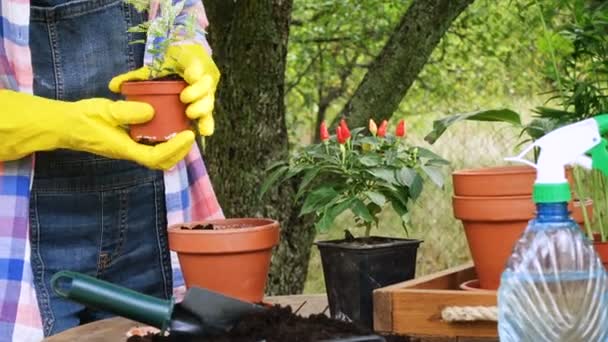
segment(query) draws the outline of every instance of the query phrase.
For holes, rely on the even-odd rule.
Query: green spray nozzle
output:
[[[600,170],[604,175],[608,177],[608,143],[606,139],[600,137],[600,142],[587,152],[591,155],[592,163],[591,168]],[[600,135],[608,132],[608,114],[603,114],[594,117],[593,119],[596,121]]]
[[[601,114],[594,117],[593,118],[597,123],[599,129],[599,133],[602,134],[608,133],[608,114]]]
[[[608,143],[606,139],[602,138],[600,143],[594,147],[589,151],[592,161],[592,168],[600,170],[608,178],[608,152],[607,147]]]
[[[608,177],[608,142],[602,138],[601,133],[608,133],[608,115],[603,114],[593,118],[570,124],[559,128],[545,135],[526,148],[516,157],[506,159],[527,164],[533,166],[537,169],[537,177],[533,193],[534,201],[538,203],[564,202],[570,200],[570,190],[565,175],[565,165],[576,164],[588,169],[596,168]],[[536,164],[525,160],[524,156],[534,147],[540,148],[540,154]]]

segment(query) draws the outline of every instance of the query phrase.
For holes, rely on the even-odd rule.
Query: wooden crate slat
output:
[[[441,290],[423,290],[414,289],[405,290],[393,295],[393,331],[400,334],[418,334],[448,336],[491,337],[496,335],[497,328],[495,322],[448,323],[441,321],[440,311],[447,306],[461,306],[465,305],[478,306],[491,306],[496,305],[496,296],[488,294],[481,294],[463,291]]]
[[[373,326],[376,331],[392,331],[393,325],[393,314],[392,316],[393,309],[392,307],[393,303],[392,292],[388,291],[381,291],[373,294]]]
[[[406,335],[430,335],[446,341],[475,341],[475,337],[482,341],[491,341],[497,339],[497,322],[482,322],[448,323],[441,320],[441,311],[448,306],[495,306],[497,302],[496,294],[492,292],[463,291],[459,289],[460,283],[477,278],[472,263],[463,265],[430,275],[379,289],[374,292],[374,327],[376,331]]]
[[[375,290],[375,292],[379,292],[390,291],[395,289],[412,288],[452,289],[458,289],[461,283],[468,280],[476,278],[476,275],[473,263],[470,262],[465,264],[451,268],[432,274],[427,275],[403,282],[391,285]]]

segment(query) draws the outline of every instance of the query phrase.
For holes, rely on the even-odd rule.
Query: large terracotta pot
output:
[[[153,144],[165,141],[169,139],[174,135],[190,128],[190,121],[185,114],[186,105],[180,101],[179,97],[181,92],[188,84],[181,80],[174,81],[166,80],[161,81],[143,81],[125,82],[121,87],[121,93],[125,96],[127,100],[145,102],[150,104],[155,109],[155,114],[152,120],[142,124],[135,124],[130,126],[130,135],[134,140],[146,143]]]
[[[279,225],[277,221],[267,219],[247,218],[245,219],[235,219],[215,220],[174,225],[168,228],[170,249],[177,252],[184,279],[187,287],[198,286],[251,302],[261,302],[263,297],[269,268],[272,249],[279,242]],[[210,230],[191,229],[192,227],[209,225],[213,225],[214,229]]]
[[[530,220],[535,217],[536,208],[532,198],[532,190],[536,175],[535,169],[523,166],[456,171],[453,175],[454,186],[453,207],[455,217],[462,220],[471,253],[480,283],[480,288],[494,290],[498,288],[501,274],[516,242],[522,234]],[[583,221],[581,208],[570,203],[569,207],[573,217],[580,225]],[[571,179],[569,170],[567,178]]]

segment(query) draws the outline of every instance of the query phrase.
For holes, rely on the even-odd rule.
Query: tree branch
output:
[[[398,107],[401,101],[428,60],[431,54],[451,24],[474,0],[414,0],[404,15],[381,52],[372,64],[355,92],[343,110],[344,115],[349,116],[349,121],[352,126],[363,126],[369,118],[370,113],[378,121],[389,118]]]

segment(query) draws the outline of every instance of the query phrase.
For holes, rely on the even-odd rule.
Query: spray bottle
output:
[[[502,342],[523,341],[608,341],[608,279],[607,274],[589,239],[583,234],[583,230],[571,218],[566,205],[571,200],[571,191],[565,175],[565,166],[574,164],[590,169],[599,169],[608,177],[608,159],[607,142],[599,135],[608,131],[608,115],[600,115],[593,118],[562,127],[547,134],[522,151],[521,155],[507,160],[525,163],[537,168],[537,178],[533,191],[533,199],[537,207],[537,217],[530,221],[525,231],[517,243],[502,275],[498,295],[499,337]],[[534,147],[541,148],[536,165],[522,158]]]

